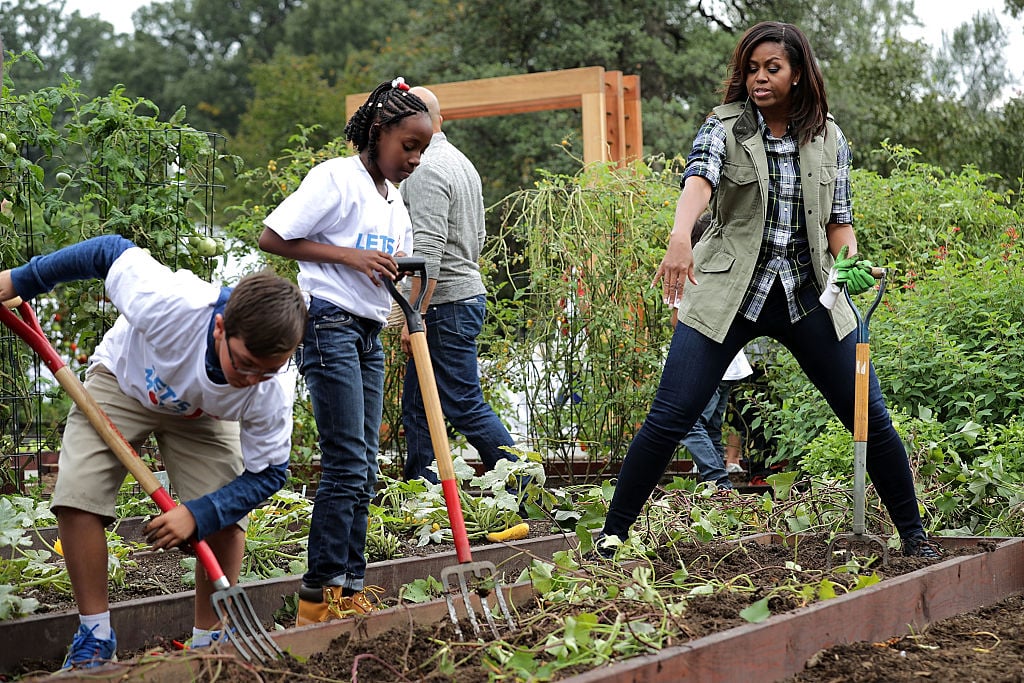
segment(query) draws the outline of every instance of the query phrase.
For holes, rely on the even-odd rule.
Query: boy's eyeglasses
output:
[[[238,374],[244,376],[252,377],[271,378],[286,372],[291,368],[292,359],[290,356],[287,362],[275,371],[267,371],[250,367],[239,367],[234,358],[230,343],[230,337],[225,336],[224,340],[227,347],[229,359],[234,370]]]

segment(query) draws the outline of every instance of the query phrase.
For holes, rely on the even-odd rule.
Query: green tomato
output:
[[[7,137],[5,133],[0,132],[0,145],[5,145],[7,141]]]
[[[66,172],[57,172],[56,177],[57,182],[61,185],[67,185],[71,180],[71,175]]]
[[[202,239],[198,246],[196,248],[197,253],[201,256],[206,257],[212,257],[216,255],[217,251],[217,242],[211,237],[207,237]]]
[[[5,146],[5,149],[8,154],[14,155],[18,153],[18,147],[16,143],[12,141],[8,141]]]

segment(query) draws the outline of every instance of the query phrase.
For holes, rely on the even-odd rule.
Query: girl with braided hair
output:
[[[379,435],[383,406],[384,358],[379,335],[392,306],[383,278],[395,279],[399,270],[394,257],[413,252],[413,233],[409,215],[396,186],[414,171],[431,139],[432,126],[425,104],[411,92],[402,78],[380,84],[346,124],[345,134],[359,155],[331,159],[312,168],[297,189],[268,216],[258,244],[262,250],[299,261],[298,285],[310,296],[308,326],[295,358],[307,384],[318,429],[322,470],[313,508],[308,545],[308,563],[300,591],[297,625],[327,621],[370,611],[374,607],[364,591],[365,549],[369,505],[376,484]]]

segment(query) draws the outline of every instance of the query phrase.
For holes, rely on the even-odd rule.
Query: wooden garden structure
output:
[[[426,85],[438,98],[445,119],[453,120],[561,109],[580,109],[582,114],[583,162],[612,161],[620,164],[642,156],[642,131],[639,75],[625,75],[620,71],[606,71],[603,67],[593,66],[563,70]],[[369,93],[358,93],[346,96],[346,109],[348,118],[366,101]]]

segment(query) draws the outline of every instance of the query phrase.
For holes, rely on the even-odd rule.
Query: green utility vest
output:
[[[695,274],[699,284],[687,283],[679,311],[679,320],[717,342],[724,339],[738,311],[751,281],[763,238],[768,194],[768,161],[753,105],[737,102],[715,107],[714,112],[724,122],[726,133],[726,153],[719,184],[711,200],[712,224],[693,250]],[[820,290],[824,289],[834,259],[828,249],[825,228],[830,217],[837,174],[837,130],[830,114],[826,128],[827,136],[817,135],[799,150],[799,168],[813,272]],[[837,338],[842,339],[856,327],[855,315],[844,297],[840,297],[831,313]]]

